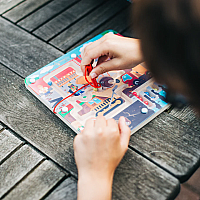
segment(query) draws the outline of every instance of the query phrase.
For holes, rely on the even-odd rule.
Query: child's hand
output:
[[[132,68],[142,62],[143,62],[143,59],[140,47],[140,41],[141,40],[124,37],[119,36],[109,33],[105,35],[100,39],[87,46],[84,50],[81,66],[81,67],[83,74],[85,70],[85,66],[91,63],[93,59],[99,58],[97,65],[92,71],[90,74],[91,78],[94,78],[98,76],[103,73],[113,70],[118,70]]]
[[[112,181],[115,170],[127,150],[130,137],[130,128],[126,125],[125,118],[121,116],[118,125],[114,119],[110,119],[106,120],[103,116],[99,116],[95,119],[88,119],[85,125],[85,129],[79,134],[75,137],[74,144],[74,150],[75,158],[78,170],[78,175],[79,179],[78,186],[78,193],[79,199],[92,199],[98,199],[97,192],[102,198],[101,199],[110,199],[106,197],[111,196]],[[96,196],[93,198],[93,193]],[[102,194],[102,190],[104,191]]]

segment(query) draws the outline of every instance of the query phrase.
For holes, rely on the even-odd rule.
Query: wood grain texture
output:
[[[90,12],[95,8],[104,2],[106,0],[100,0],[96,1],[92,0],[82,0],[59,15],[54,18],[53,19],[42,26],[35,31],[33,33],[44,40],[48,40],[63,30],[68,28],[71,24],[75,22],[85,15]]]
[[[51,2],[37,11],[27,17],[18,23],[18,24],[24,28],[29,31],[33,31],[34,30],[45,23],[46,22],[57,15],[58,14],[63,11],[76,2],[78,2],[78,0],[57,0]]]
[[[115,173],[113,185],[113,200],[117,200],[121,199],[126,200],[157,200],[157,199],[162,200],[171,199],[171,200],[175,198],[179,192],[179,181],[175,178],[155,165],[133,151],[129,149],[122,160]]]
[[[40,68],[59,57],[63,54],[54,48],[32,36],[4,19],[0,18],[0,47],[1,45],[0,52],[0,63],[2,63],[17,73],[24,78],[35,71]]]
[[[24,80],[1,65],[0,66],[0,84],[5,86],[0,88],[0,120],[8,126],[18,134],[29,142],[34,146],[38,148],[47,155],[66,169],[75,173],[76,173],[76,169],[75,162],[73,158],[73,141],[75,133],[44,105],[37,99],[26,89],[24,84]]]
[[[75,200],[77,199],[77,180],[71,177],[70,177],[65,180],[55,189],[54,190],[50,195],[45,198],[45,200]]]
[[[4,88],[0,88],[0,120],[13,129],[18,134],[24,138],[47,155],[61,166],[77,177],[77,171],[73,154],[73,145],[74,133],[60,120],[52,113],[38,100],[25,89],[24,86],[23,80],[4,67],[0,66],[0,84],[4,84]],[[175,191],[178,192],[178,180],[177,180],[142,157],[133,152],[129,149],[130,154],[127,154],[125,158],[124,164],[119,166],[119,170],[117,174],[118,179],[115,180],[116,187],[124,187],[124,190],[114,190],[116,197],[126,197],[125,193],[130,190],[131,195],[137,193],[137,184],[133,185],[135,180],[139,181],[142,176],[143,182],[141,187],[145,187],[145,180],[151,179],[151,187],[143,191],[148,191],[150,195],[148,199],[151,199],[155,188],[158,188],[161,183],[166,182],[167,184],[163,187],[163,191],[160,195],[163,200],[167,196],[171,196]],[[160,178],[152,178],[155,176],[143,173],[147,170],[151,170],[155,173],[154,169],[158,170]],[[120,183],[125,182],[129,182],[129,184],[124,186]],[[8,101],[3,97],[9,96],[10,101]],[[169,176],[170,182],[166,181],[166,176]],[[148,193],[140,195],[148,196]],[[129,176],[131,172],[134,176]],[[156,196],[160,192],[156,192]],[[136,177],[140,177],[137,180]],[[135,163],[137,160],[138,164]]]
[[[46,160],[41,164],[32,172],[9,193],[5,196],[4,200],[36,200],[40,199],[51,189],[66,175],[59,170],[59,169]]]
[[[6,159],[8,156],[10,154],[18,147],[23,144],[23,142],[9,132],[10,131],[5,130],[4,131],[0,133],[0,164],[1,162],[1,161]]]
[[[186,108],[179,110],[181,109],[177,109],[175,108],[169,113],[172,115],[177,118],[186,123],[196,130],[199,131],[200,131],[200,119],[195,112],[190,106],[189,106],[185,107]]]
[[[32,0],[26,0],[26,1],[17,6],[3,15],[5,17],[14,22],[16,22],[23,18],[34,11],[36,9],[43,5],[43,4],[48,2],[51,0],[38,0],[40,1]]]
[[[1,14],[15,6],[21,2],[25,1],[23,0],[9,0],[11,1],[5,0],[1,0],[0,3],[0,14]]]
[[[129,5],[129,3],[125,1],[117,0],[115,1],[108,1],[104,4],[98,7],[98,8],[76,23],[56,37],[50,41],[51,44],[64,51],[68,50],[71,47],[82,39],[93,31],[100,26],[119,12],[124,8]]]
[[[200,162],[200,132],[196,131],[186,124],[182,122],[174,117],[166,113],[162,113],[161,115],[137,132],[132,136],[130,142],[130,146],[136,149],[141,153],[176,176],[182,182],[187,180],[197,168]]]
[[[96,29],[91,33],[85,37],[79,42],[75,44],[72,48],[68,49],[68,51],[69,51],[85,42],[86,42],[97,35],[107,30],[111,29],[116,31],[120,33],[120,34],[129,26],[131,22],[130,23],[130,18],[131,6],[129,6],[122,11],[113,17],[109,20],[107,21],[98,28]]]
[[[132,27],[128,27],[127,29],[122,32],[123,36],[128,37],[132,37],[133,39],[134,35],[132,28],[133,29]]]
[[[7,160],[0,166],[0,198],[7,192],[18,182],[29,172],[43,159],[43,157],[28,146],[26,145],[25,145],[22,147]]]

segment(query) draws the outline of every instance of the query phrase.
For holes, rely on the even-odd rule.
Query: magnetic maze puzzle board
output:
[[[164,102],[165,93],[159,85],[153,81],[151,75],[146,69],[144,64],[140,64],[132,69],[109,72],[99,76],[97,80],[102,86],[96,91],[89,85],[78,91],[70,97],[64,100],[62,100],[83,86],[87,83],[84,76],[81,71],[80,67],[81,59],[81,53],[88,44],[99,39],[104,35],[109,32],[117,33],[111,29],[102,33],[59,58],[30,75],[25,80],[25,84],[28,90],[31,92],[61,119],[77,133],[78,133],[82,130],[87,119],[99,115],[103,115],[107,118],[113,118],[118,121],[120,116],[124,116],[128,125],[133,133],[143,126],[168,107],[168,104]],[[109,105],[111,100],[111,105]]]

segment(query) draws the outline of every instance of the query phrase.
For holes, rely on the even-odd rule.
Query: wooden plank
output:
[[[74,178],[70,177],[68,178],[64,181],[55,189],[54,190],[47,198],[44,199],[46,200],[76,200],[77,198],[77,182]]]
[[[17,73],[24,78],[35,71],[40,68],[59,57],[63,54],[54,48],[32,36],[26,32],[15,26],[6,20],[0,17],[0,47],[1,45],[0,52],[0,63],[2,63]]]
[[[78,42],[97,28],[111,18],[120,11],[124,8],[129,5],[129,3],[125,1],[117,0],[115,1],[108,1],[97,9],[92,12],[72,26],[50,41],[51,44],[64,51],[68,50],[71,47]]]
[[[0,14],[1,14],[15,6],[21,2],[25,1],[23,0],[9,0],[11,1],[5,0],[1,0],[0,3]]]
[[[174,199],[179,192],[179,181],[171,175],[166,172],[141,156],[134,152],[129,149],[119,165],[116,170],[113,183],[113,200],[123,199],[124,200],[147,200],[153,199],[151,200],[160,199],[158,200]]]
[[[38,8],[44,4],[50,1],[51,0],[42,0],[38,1],[32,0],[26,0],[26,1],[22,3],[16,7],[4,14],[3,16],[14,22],[16,22],[23,18],[34,11],[34,10]]]
[[[183,109],[178,109],[174,108],[170,113],[172,115],[177,118],[186,123],[196,130],[199,131],[200,131],[200,118],[190,106],[188,106]]]
[[[33,33],[44,40],[46,40],[46,41],[50,39],[54,36],[56,35],[63,30],[68,28],[71,24],[75,22],[82,17],[93,10],[95,8],[104,2],[106,0],[100,0],[96,1],[92,0],[82,0],[62,13],[56,17],[52,19],[52,20],[45,24],[35,31]]]
[[[75,173],[76,171],[76,166],[73,157],[73,141],[75,133],[54,114],[43,104],[30,93],[25,87],[23,79],[19,77],[8,69],[4,67],[0,64],[0,85],[3,85],[5,87],[0,87],[0,121],[1,121],[34,146],[41,150],[41,151],[67,169],[69,169]]]
[[[128,28],[122,32],[123,36],[128,37],[132,37],[133,38],[134,37],[134,33],[133,32],[132,27],[130,27]]]
[[[73,47],[68,50],[69,51],[85,42],[89,40],[95,36],[103,32],[103,31],[111,29],[116,31],[120,33],[121,34],[130,24],[131,23],[129,17],[130,17],[131,7],[132,6],[130,6],[126,8],[121,12],[114,16],[111,20],[107,21],[98,28],[88,35],[83,39],[79,42],[74,45]]]
[[[4,130],[4,131],[0,133],[0,163],[8,157],[8,155],[10,155],[15,149],[23,144],[24,143],[8,131],[6,130]]]
[[[18,24],[24,28],[29,31],[33,31],[37,28],[42,25],[46,22],[60,13],[75,3],[79,1],[80,0],[55,0],[57,1],[53,1],[48,4],[24,19],[18,23]]]
[[[5,196],[4,200],[26,200],[36,200],[40,199],[60,181],[65,175],[65,174],[58,169],[58,168],[51,164],[51,162],[46,160],[41,164],[31,173],[21,182],[6,196]]]
[[[0,198],[7,192],[18,182],[29,172],[43,159],[43,157],[28,146],[26,145],[25,145],[22,147],[7,160],[0,166]]]
[[[132,147],[148,158],[176,176],[181,182],[186,181],[197,168],[200,162],[200,132],[196,131],[186,124],[166,113],[163,113],[147,125],[132,136],[130,142],[130,146]]]

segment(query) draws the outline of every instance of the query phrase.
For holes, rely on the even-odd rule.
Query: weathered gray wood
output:
[[[34,11],[36,9],[43,5],[43,4],[48,2],[49,1],[51,0],[41,0],[37,1],[33,0],[26,0],[26,1],[17,6],[3,15],[5,17],[14,22],[16,22],[23,18],[27,15]]]
[[[128,28],[122,32],[123,36],[128,37],[134,37],[133,30],[132,29],[134,28],[130,27]]]
[[[39,101],[24,88],[23,80],[5,68],[0,65],[0,84],[4,84],[4,88],[0,88],[0,120],[12,128],[17,133],[39,149],[60,165],[77,177],[77,171],[73,154],[73,143],[74,133],[65,125]],[[125,193],[130,192],[130,195],[136,194],[137,198],[137,185],[133,184],[135,180],[140,181],[138,180],[143,179],[141,187],[145,187],[145,180],[150,180],[151,186],[144,190],[144,191],[149,193],[139,195],[148,196],[150,200],[153,196],[160,195],[161,199],[166,199],[170,196],[178,192],[178,182],[177,180],[142,157],[132,152],[129,148],[129,154],[126,155],[124,164],[119,166],[119,170],[117,174],[118,179],[115,180],[116,187],[121,187],[125,190],[115,189],[116,197],[126,197]],[[166,182],[165,188],[156,190],[155,195],[154,194],[154,190],[164,183]],[[150,173],[145,174],[146,170],[159,174],[154,176]],[[6,102],[6,96],[14,100],[12,101]],[[121,183],[127,182],[129,184],[123,185]],[[134,175],[130,177],[130,173]],[[163,192],[158,194],[160,190]],[[13,84],[16,87],[12,87]],[[136,177],[140,177],[137,180]],[[124,175],[128,174],[128,176]],[[123,199],[125,198],[118,198]]]
[[[10,131],[5,130],[4,131],[0,133],[0,164],[2,161],[3,160],[8,157],[8,155],[12,153],[15,149],[23,144],[23,142],[9,132]]]
[[[18,24],[24,28],[29,31],[33,31],[34,30],[45,23],[46,22],[57,15],[58,14],[63,11],[68,7],[72,5],[79,0],[55,0],[57,1],[53,1],[48,4],[24,19],[18,23]]]
[[[73,140],[75,133],[44,105],[37,99],[26,89],[24,84],[24,80],[1,65],[0,66],[0,84],[5,87],[0,87],[0,120],[8,126],[18,134],[29,142],[38,148],[43,152],[61,165],[67,169],[69,169],[75,173],[76,169],[75,163],[73,157]]]
[[[82,0],[62,13],[56,17],[52,19],[52,20],[45,24],[35,31],[33,33],[43,39],[47,41],[48,40],[63,30],[67,28],[73,23],[82,17],[86,14],[90,12],[95,8],[104,2],[106,0],[100,0],[96,1],[92,0]]]
[[[120,33],[121,34],[130,24],[131,23],[129,17],[130,17],[131,7],[132,6],[129,6],[109,20],[110,21],[107,21],[98,28],[88,35],[83,39],[79,42],[74,45],[73,47],[68,50],[69,51],[85,42],[97,35],[101,33],[106,30],[111,29],[112,29]]]
[[[25,145],[22,147],[7,160],[0,166],[0,198],[7,192],[18,182],[29,172],[43,159],[43,157],[28,146],[26,145]]]
[[[0,62],[10,68],[14,71],[19,74],[24,78],[35,71],[40,68],[59,57],[63,54],[54,48],[32,36],[4,19],[0,18],[0,47],[1,45],[0,52]]]
[[[173,174],[181,181],[186,181],[191,175],[199,165],[200,161],[200,132],[196,131],[186,124],[182,122],[174,117],[166,113],[163,113],[143,128],[134,134],[131,138],[130,142],[130,146],[136,149],[144,155]]]
[[[65,176],[65,174],[59,170],[59,169],[46,160],[41,164],[31,173],[21,182],[9,193],[5,196],[4,200],[36,200],[40,199],[50,190]]]
[[[104,4],[89,14],[84,18],[80,20],[75,24],[50,41],[51,44],[55,46],[64,51],[68,50],[71,47],[97,28],[108,20],[112,17],[118,12],[124,8],[129,5],[129,3],[125,1],[117,0],[115,1],[109,1]]]
[[[178,109],[174,108],[170,113],[172,115],[177,118],[186,123],[196,130],[199,131],[200,131],[200,119],[195,112],[190,106],[188,106],[183,109]]]
[[[77,182],[74,178],[70,177],[68,178],[64,181],[55,189],[54,190],[47,198],[44,199],[46,200],[76,200],[77,198]]]
[[[149,199],[155,200],[160,199],[158,200],[174,199],[177,195],[179,191],[179,184],[178,180],[163,170],[141,156],[134,152],[129,149],[126,154],[122,160],[115,173],[113,185],[113,200],[123,199],[124,200],[151,200]]]
[[[11,1],[5,0],[1,0],[0,3],[0,14],[1,14],[15,6],[21,2],[26,1],[24,0],[9,0]]]

